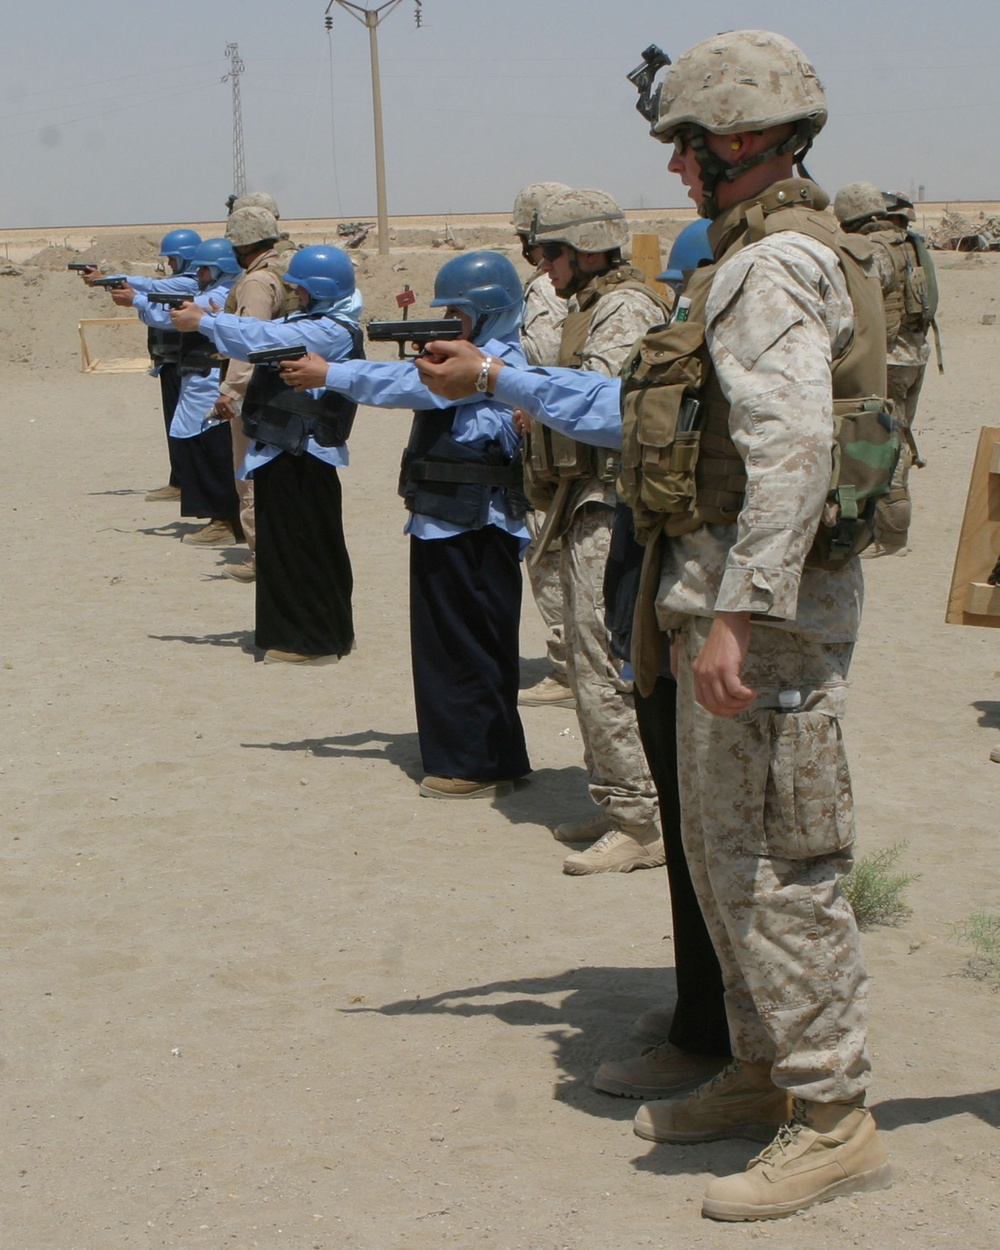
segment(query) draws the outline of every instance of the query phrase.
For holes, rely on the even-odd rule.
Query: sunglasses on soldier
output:
[[[545,243],[539,245],[543,259],[551,263],[557,261],[564,253],[565,245],[561,243]]]

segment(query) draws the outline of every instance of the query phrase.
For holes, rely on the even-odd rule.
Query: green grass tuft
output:
[[[858,860],[841,883],[842,890],[853,910],[859,929],[865,930],[878,926],[896,926],[910,915],[912,910],[903,899],[903,893],[908,885],[918,878],[919,874],[892,872],[908,844],[901,842]]]
[[[974,947],[975,953],[969,960],[966,967],[967,974],[975,979],[990,982],[995,989],[1000,989],[1000,915],[981,910],[974,913],[956,932],[959,939]]]

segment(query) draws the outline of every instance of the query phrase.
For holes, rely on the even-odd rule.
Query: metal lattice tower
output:
[[[232,82],[233,132],[233,192],[237,197],[243,195],[246,190],[242,117],[240,87],[240,77],[245,67],[238,54],[238,44],[234,43],[226,45],[225,55],[230,62],[230,71],[221,79],[221,83]]]

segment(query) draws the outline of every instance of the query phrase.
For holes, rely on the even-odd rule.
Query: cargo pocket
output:
[[[764,796],[763,827],[759,834],[763,845],[755,852],[777,858],[800,860],[828,855],[851,845],[855,836],[850,778],[839,718],[817,710],[786,713],[772,712],[761,718],[761,730],[770,733],[770,758]]]

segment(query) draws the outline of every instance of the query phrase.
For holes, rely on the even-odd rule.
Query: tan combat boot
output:
[[[228,547],[234,545],[241,540],[237,537],[233,523],[226,520],[213,519],[201,529],[184,535],[181,541],[187,544],[205,547]]]
[[[617,827],[613,818],[607,815],[602,808],[583,820],[562,822],[553,829],[553,837],[559,842],[569,842],[592,843],[600,839],[604,834]]]
[[[597,1089],[610,1094],[629,1098],[662,1099],[675,1096],[703,1083],[715,1075],[729,1062],[728,1058],[691,1054],[666,1041],[645,1049],[638,1056],[627,1060],[606,1062],[599,1067],[593,1078],[593,1085]]]
[[[576,702],[573,692],[564,678],[554,673],[540,680],[535,686],[519,691],[518,704],[526,706],[552,706],[564,708],[575,708]]]
[[[735,1137],[766,1141],[773,1137],[775,1129],[790,1118],[790,1101],[786,1091],[776,1087],[771,1080],[770,1065],[734,1062],[726,1066],[717,1075],[685,1097],[649,1103],[639,1109],[634,1122],[634,1134],[648,1140],[681,1144],[703,1142]]]
[[[587,850],[570,854],[563,860],[563,872],[569,875],[584,875],[613,872],[629,872],[637,869],[661,867],[665,864],[665,854],[659,826],[654,824],[645,829],[628,832],[615,825]]]
[[[887,1188],[892,1181],[885,1147],[870,1113],[861,1102],[823,1104],[795,1099],[793,1120],[781,1128],[772,1143],[750,1162],[745,1172],[711,1181],[703,1202],[703,1215],[719,1220],[738,1221],[779,1218],[842,1195]]]

